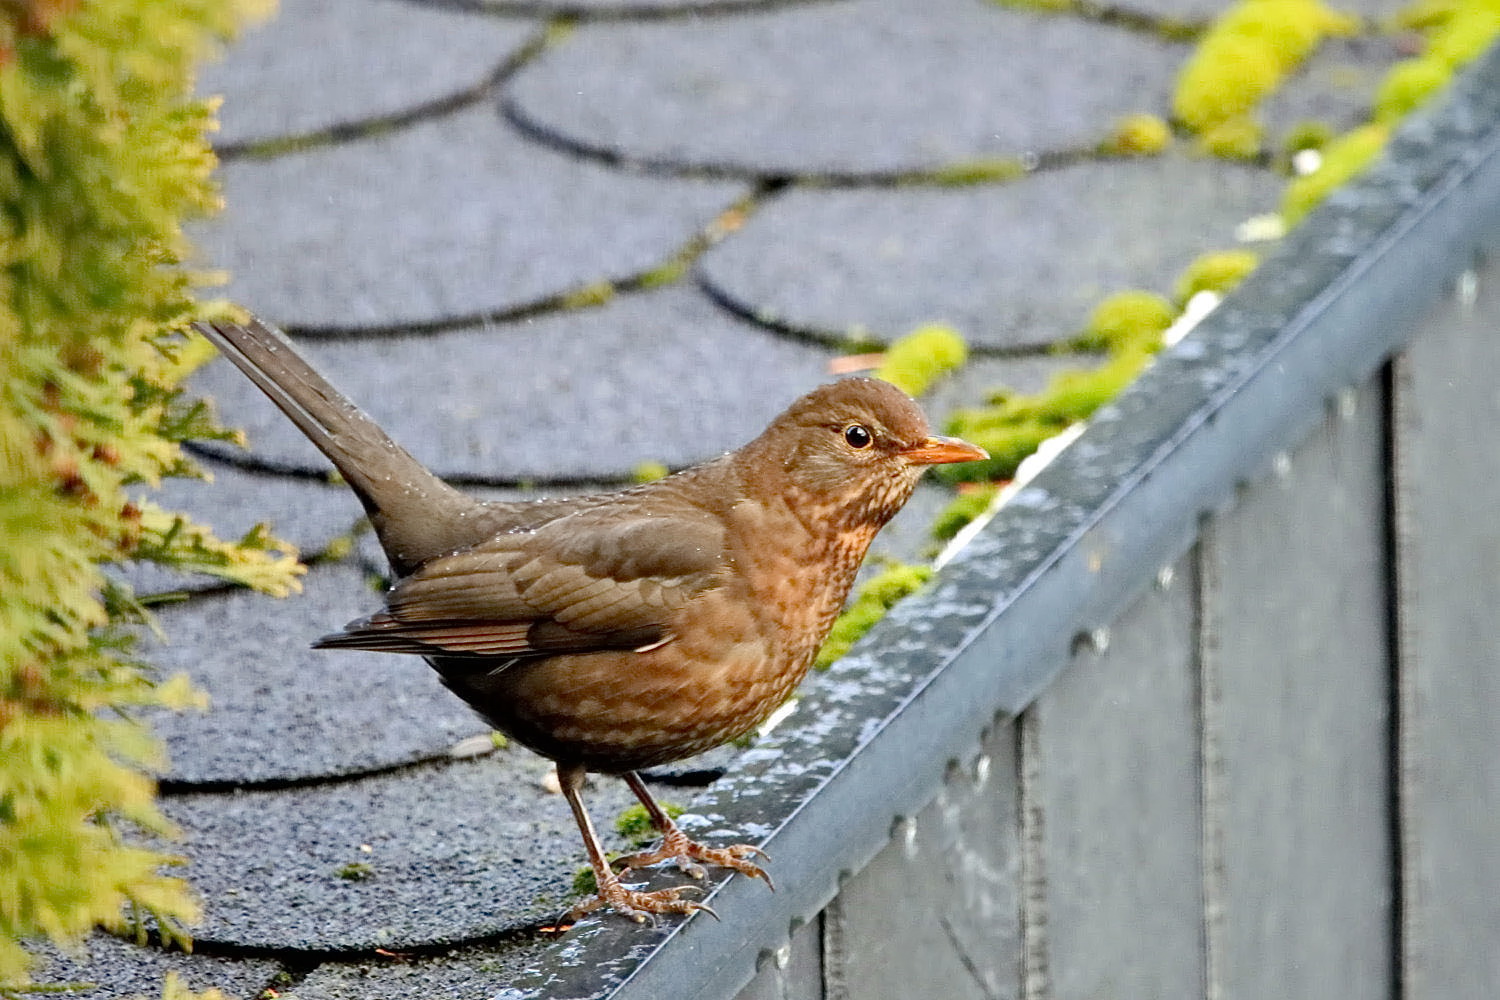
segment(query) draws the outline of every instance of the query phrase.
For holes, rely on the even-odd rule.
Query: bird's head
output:
[[[756,454],[760,467],[778,480],[789,503],[809,506],[816,517],[832,525],[883,525],[906,503],[923,471],[930,465],[987,459],[986,451],[959,439],[933,436],[923,412],[912,399],[888,382],[864,378],[850,378],[827,384],[801,397],[774,421],[760,437],[743,451]]]

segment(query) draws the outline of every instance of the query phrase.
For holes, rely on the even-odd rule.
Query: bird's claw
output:
[[[646,867],[672,860],[683,872],[696,879],[706,878],[705,869],[698,862],[733,870],[749,877],[762,879],[774,892],[774,882],[763,868],[747,859],[754,856],[769,861],[769,856],[761,848],[747,844],[732,845],[720,848],[703,845],[689,839],[675,828],[655,850],[635,854],[620,858],[613,863],[616,871],[622,872]]]
[[[702,892],[700,888],[692,885],[672,887],[648,892],[629,888],[616,878],[607,878],[596,895],[577,904],[569,912],[566,919],[571,923],[596,910],[608,908],[641,924],[648,921],[654,925],[656,914],[689,914],[702,911],[719,920],[718,914],[708,905],[681,897],[684,892]]]

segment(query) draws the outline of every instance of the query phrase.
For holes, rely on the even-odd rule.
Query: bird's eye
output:
[[[846,442],[851,448],[862,449],[869,447],[873,441],[873,437],[868,428],[860,424],[851,424],[844,429],[843,435]]]

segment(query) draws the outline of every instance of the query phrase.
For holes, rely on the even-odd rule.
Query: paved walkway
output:
[[[1221,6],[1212,0],[1134,0],[1108,10],[1024,11],[978,0],[283,0],[281,18],[251,34],[203,81],[205,91],[225,93],[222,173],[227,209],[198,236],[207,259],[233,273],[227,292],[301,340],[316,363],[436,470],[489,494],[619,483],[644,462],[681,466],[719,453],[753,436],[789,399],[829,377],[829,362],[852,346],[885,343],[928,320],[960,329],[975,359],[925,402],[938,416],[992,388],[1037,389],[1064,364],[1054,352],[1108,292],[1143,287],[1169,293],[1177,274],[1200,252],[1234,247],[1237,224],[1275,207],[1283,181],[1271,168],[1192,157],[1182,139],[1161,157],[1121,160],[1096,154],[1123,115],[1162,115],[1189,45],[1169,25],[1200,24]],[[273,985],[302,999],[373,996],[493,997],[542,947],[526,931],[563,907],[582,849],[562,798],[544,789],[546,763],[520,750],[451,759],[449,751],[485,730],[418,660],[372,654],[315,653],[309,640],[376,604],[374,549],[357,538],[350,555],[316,565],[304,595],[284,603],[233,592],[200,594],[167,609],[161,621],[170,640],[154,654],[167,670],[187,670],[214,700],[208,713],[160,720],[174,763],[164,786],[167,811],[185,830],[186,871],[206,899],[198,955],[169,955],[98,937],[90,961],[58,961],[52,978],[95,980],[94,997],[154,993],[166,967],[182,969],[192,983],[247,996]],[[215,451],[216,485],[174,484],[166,497],[233,534],[268,516],[306,554],[342,554],[360,513],[347,491],[320,481],[325,465],[285,420],[227,365],[216,364],[200,380],[229,423],[247,428],[248,452]],[[1264,111],[1272,141],[1309,116],[1345,127],[1361,119],[1370,84],[1397,55],[1391,39],[1364,38],[1330,44]],[[931,486],[881,544],[916,554],[943,493]],[[668,798],[687,800],[727,757],[661,776]],[[630,798],[620,782],[599,782],[589,791],[593,813],[613,817]],[[135,578],[149,592],[175,583],[145,572]]]

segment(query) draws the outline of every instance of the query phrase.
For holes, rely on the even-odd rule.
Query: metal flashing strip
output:
[[[552,951],[547,964],[502,997],[710,998],[731,996],[836,894],[840,873],[860,870],[889,839],[894,818],[915,813],[936,793],[948,762],[973,754],[982,730],[1022,710],[1064,666],[1075,638],[1104,626],[1194,541],[1202,516],[1231,504],[1236,490],[1300,440],[1344,390],[1368,377],[1403,341],[1445,286],[1500,240],[1500,51],[1497,47],[1463,73],[1439,108],[1412,117],[1374,169],[1336,193],[1189,337],[1161,357],[941,572],[932,590],[904,603],[833,669],[809,682],[796,712],[769,739],[750,751],[694,805],[710,834],[720,830],[765,837],[780,892],[740,878],[719,884],[709,895],[723,923],[702,916],[652,929],[608,919],[576,929]]]

